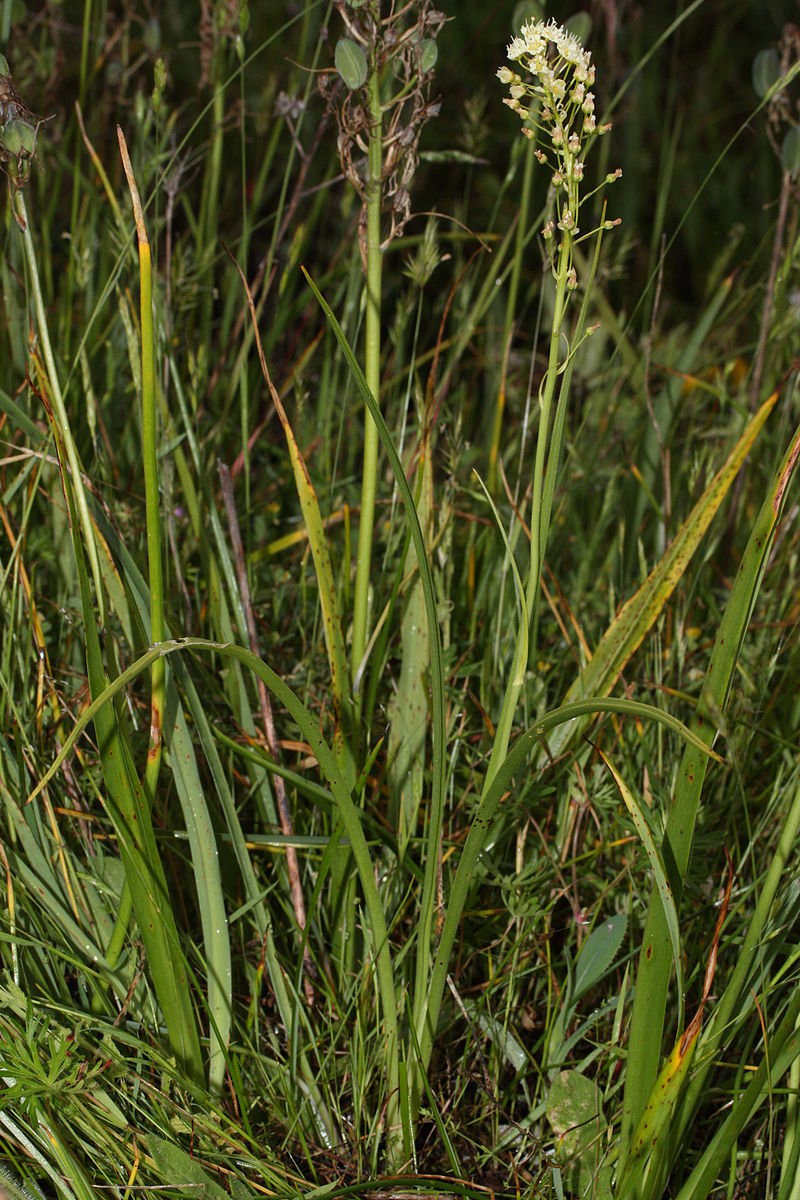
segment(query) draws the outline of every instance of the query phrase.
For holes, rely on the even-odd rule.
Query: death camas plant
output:
[[[478,859],[487,842],[488,832],[515,771],[520,770],[547,732],[568,726],[576,708],[589,712],[595,701],[550,713],[509,746],[511,732],[528,667],[530,623],[536,606],[556,484],[575,352],[590,331],[586,324],[589,295],[598,260],[602,232],[618,222],[603,219],[597,228],[582,235],[578,224],[581,205],[592,193],[581,196],[585,159],[595,137],[609,128],[595,124],[593,94],[586,89],[595,77],[590,55],[576,38],[555,23],[528,24],[509,47],[509,57],[528,73],[529,80],[505,66],[497,74],[512,89],[508,104],[522,118],[524,134],[537,142],[537,157],[553,169],[554,220],[547,222],[542,232],[548,243],[560,232],[556,255],[551,265],[555,281],[555,295],[546,371],[539,390],[539,423],[533,471],[530,556],[527,585],[523,585],[513,557],[509,560],[516,580],[520,614],[514,652],[478,805],[454,875],[427,988],[423,990],[418,969],[414,1003],[415,1047],[421,1071],[410,1081],[412,1115],[418,1111],[420,1079],[429,1066],[452,954]],[[584,286],[583,300],[568,340],[566,319],[570,298],[577,293],[579,282],[573,254],[577,241],[596,235],[594,259]],[[439,653],[435,612],[429,612],[433,665]],[[434,759],[431,812],[436,812],[436,764]],[[427,954],[427,945],[419,945],[417,967]],[[436,818],[430,817],[427,838],[436,832]],[[436,697],[434,688],[434,756],[436,752]],[[618,170],[606,176],[601,186],[619,177]],[[419,556],[421,574],[426,574],[423,556]]]
[[[598,227],[582,234],[579,223],[582,205],[596,192],[582,193],[586,157],[596,137],[609,131],[611,124],[596,124],[594,95],[590,89],[596,75],[590,56],[576,36],[552,21],[524,24],[520,35],[512,40],[507,51],[509,60],[519,64],[525,76],[504,65],[496,72],[511,94],[503,101],[521,118],[523,135],[535,142],[535,157],[552,171],[553,218],[546,222],[541,234],[549,245],[559,236],[551,265],[556,286],[546,371],[539,390],[539,422],[533,477],[530,562],[519,637],[489,770],[488,782],[504,756],[528,658],[527,631],[535,609],[550,522],[575,352],[583,339],[594,331],[586,326],[588,299],[599,253],[601,233],[620,222],[603,219]],[[579,288],[574,256],[575,245],[597,234],[596,251],[590,278],[584,282],[584,298],[570,342],[566,340],[566,317],[570,296]],[[620,177],[620,170],[607,174],[600,188]]]
[[[705,986],[693,1020],[684,1023],[681,936],[677,907],[688,866],[702,783],[715,733],[728,698],[737,654],[757,592],[788,478],[796,460],[800,434],[795,432],[753,529],[717,634],[668,817],[663,847],[658,848],[636,798],[602,751],[645,850],[655,880],[638,969],[628,1045],[620,1143],[616,1151],[615,1196],[656,1200],[682,1150],[713,1051],[690,1082],[689,1071],[711,985],[724,910],[723,905],[710,949]],[[509,88],[508,106],[522,118],[524,135],[535,142],[535,157],[552,170],[554,215],[543,227],[544,239],[559,238],[552,264],[556,287],[548,365],[539,391],[539,425],[532,494],[530,573],[515,657],[483,793],[481,811],[464,849],[459,875],[477,827],[473,866],[481,849],[480,818],[491,819],[496,806],[497,782],[507,776],[509,760],[519,760],[530,730],[507,752],[508,737],[528,657],[525,630],[535,608],[550,521],[574,352],[589,329],[583,324],[592,276],[586,281],[584,302],[567,348],[565,316],[571,295],[579,285],[573,249],[580,240],[597,232],[597,249],[603,231],[617,222],[603,218],[590,234],[580,232],[581,208],[592,193],[581,195],[588,147],[610,127],[597,124],[592,86],[595,74],[589,55],[574,36],[551,21],[526,25],[508,47],[508,58],[521,69],[501,68],[497,75]],[[580,726],[563,718],[581,705],[599,712],[624,667],[662,610],[776,400],[774,395],[755,413],[735,447],[641,587],[621,609],[566,696],[563,707],[540,721],[552,759],[559,757]],[[611,1143],[598,1088],[577,1070],[556,1070],[565,1062],[564,1023],[569,1015],[559,1017],[542,1065],[551,1080],[546,1109],[553,1130],[563,1141],[561,1153],[578,1161],[572,1182],[581,1194],[611,1196]],[[763,1099],[764,1071],[735,1116],[724,1123],[680,1194],[695,1199],[706,1194],[715,1173],[735,1142],[743,1115]],[[671,968],[677,995],[677,1040],[659,1075],[658,1068]],[[744,964],[719,1001],[719,1027],[737,1004]],[[781,1025],[776,1039],[782,1047],[800,1007],[800,1000]],[[718,1048],[722,1036],[712,1025],[705,1044]],[[551,410],[559,378],[558,399],[551,429]],[[620,176],[617,170],[604,178],[606,184]],[[741,963],[749,961],[750,941]]]
[[[346,356],[394,472],[408,518],[424,601],[427,630],[433,756],[425,778],[430,793],[418,853],[423,882],[416,899],[416,940],[409,1003],[397,1008],[402,956],[394,957],[385,941],[385,928],[391,925],[394,900],[390,889],[377,894],[365,845],[358,874],[371,916],[377,982],[384,1024],[384,1070],[387,1093],[385,1127],[388,1164],[395,1170],[411,1159],[454,948],[480,854],[487,844],[489,828],[513,777],[539,745],[545,733],[569,722],[576,713],[563,709],[544,718],[509,747],[511,733],[528,667],[530,622],[535,609],[556,484],[575,353],[589,332],[586,322],[591,285],[597,265],[602,232],[617,222],[604,220],[584,234],[578,227],[582,204],[594,193],[582,194],[585,158],[600,131],[594,117],[594,98],[588,88],[595,75],[589,55],[574,36],[552,23],[528,25],[508,53],[530,76],[529,82],[505,67],[499,77],[511,86],[510,105],[521,117],[526,135],[536,140],[539,159],[552,167],[553,218],[541,231],[550,245],[558,229],[557,251],[551,265],[555,281],[555,295],[546,371],[539,391],[539,427],[533,467],[530,558],[527,585],[523,585],[513,555],[509,559],[517,584],[520,613],[512,660],[478,802],[445,902],[440,897],[441,847],[446,781],[445,755],[446,701],[438,614],[422,508],[413,499],[379,404],[379,379],[369,369],[361,370],[336,318],[313,283],[314,290]],[[578,241],[595,236],[594,260],[585,280],[578,280],[574,251]],[[568,332],[566,312],[582,285],[583,301]],[[367,56],[352,84],[367,81]],[[376,94],[371,132],[375,135],[379,102]],[[373,474],[365,451],[363,474]],[[600,187],[618,176],[617,171],[604,179]],[[364,840],[356,823],[356,841]]]

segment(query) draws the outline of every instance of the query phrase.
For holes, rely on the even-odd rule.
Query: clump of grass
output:
[[[363,1190],[700,1198],[761,1171],[760,1195],[792,1196],[800,1145],[794,1134],[798,1004],[789,931],[798,915],[791,875],[797,829],[795,533],[789,520],[798,452],[789,278],[796,207],[791,161],[782,161],[781,209],[733,280],[736,249],[688,276],[671,270],[687,210],[674,181],[695,179],[694,210],[723,176],[736,191],[737,146],[708,173],[704,126],[674,104],[688,56],[675,55],[666,94],[655,51],[679,35],[698,53],[694,7],[669,25],[652,13],[623,37],[522,14],[499,75],[526,137],[512,139],[496,97],[482,137],[480,96],[459,107],[479,6],[466,2],[450,22],[430,4],[341,3],[304,5],[277,30],[255,6],[203,3],[200,23],[179,5],[160,23],[86,7],[74,62],[80,104],[43,128],[20,98],[51,87],[50,56],[63,56],[70,32],[45,22],[40,43],[15,42],[15,83],[0,57],[0,163],[10,178],[2,282],[3,525],[0,767],[3,933],[0,939],[2,1187],[16,1195],[128,1195],[135,1187],[200,1188],[215,1196]],[[789,34],[758,95],[771,112],[793,81]],[[717,44],[701,47],[713,78],[731,54]],[[191,109],[199,60],[206,104]]]

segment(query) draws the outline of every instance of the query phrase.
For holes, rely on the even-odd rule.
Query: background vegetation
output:
[[[381,57],[355,54],[372,3],[143,4],[0,1],[0,160],[10,180],[3,208],[0,341],[0,1184],[14,1196],[125,1197],[142,1188],[233,1196],[389,1193],[798,1197],[798,827],[800,823],[796,347],[799,326],[795,6],[711,0],[669,6],[598,0],[583,14],[562,3],[382,3]],[[578,284],[563,326],[542,228],[553,212],[551,173],[537,164],[495,74],[524,18],[573,23],[594,58],[597,117],[614,123],[586,163],[586,193],[619,165],[623,178],[585,203],[587,232],[607,215],[622,225],[575,249]],[[567,378],[551,427],[538,428],[540,390]],[[403,471],[381,441],[371,466],[371,392]],[[565,362],[578,325],[598,327]],[[375,113],[382,104],[385,142],[375,147]],[[547,365],[553,323],[560,374]],[[548,473],[537,493],[537,443]],[[532,560],[530,526],[547,553]],[[363,533],[371,491],[375,531]]]

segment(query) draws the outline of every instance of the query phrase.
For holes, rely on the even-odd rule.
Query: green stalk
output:
[[[131,194],[138,239],[140,270],[140,313],[142,348],[142,444],[146,505],[146,535],[148,550],[150,597],[151,642],[164,641],[163,579],[160,528],[156,443],[154,349],[151,258],[143,211],[123,132],[117,125],[117,132],[123,164]],[[145,773],[146,792],[151,807],[155,797],[162,753],[166,674],[165,661],[159,657],[151,666],[151,709],[150,734]],[[123,947],[133,907],[131,891],[126,878],[107,952],[112,969],[116,966]]]
[[[528,141],[525,148],[525,160],[519,218],[517,223],[514,255],[507,298],[502,343],[503,365],[494,414],[488,461],[487,484],[490,493],[494,495],[496,488],[497,464],[503,416],[506,398],[506,369],[512,332],[514,314],[516,310],[524,248],[529,224],[529,214],[535,156],[534,142]]]
[[[529,574],[526,595],[529,619],[532,619],[539,587],[544,547],[547,539],[547,530],[543,528],[543,491],[552,404],[559,372],[559,350],[561,331],[566,304],[567,276],[571,258],[571,237],[565,232],[561,243],[557,270],[555,302],[549,350],[547,371],[539,401],[540,410],[534,473],[531,518],[531,544]]]
[[[374,62],[368,84],[370,135],[368,151],[367,241],[365,357],[365,375],[368,388],[377,401],[380,397],[381,302],[382,258],[380,239],[380,214],[382,195],[382,121],[378,67]],[[377,474],[378,431],[372,416],[367,409],[365,416],[361,503],[354,596],[351,677],[354,684],[367,646],[369,590]],[[356,698],[356,721],[361,708],[360,694]]]
[[[544,527],[543,514],[550,511],[543,501],[551,409],[559,373],[559,345],[562,325],[567,302],[567,279],[571,258],[571,236],[565,231],[561,244],[557,270],[555,305],[551,332],[547,372],[543,381],[539,402],[540,409],[538,436],[534,472],[531,519],[531,545],[528,583],[525,595],[524,623],[518,629],[512,666],[508,679],[482,791],[484,798],[506,756],[518,701],[524,680],[529,652],[529,629],[539,587],[543,551],[548,532]]]
[[[416,507],[404,470],[377,402],[335,316],[308,273],[304,273],[337,339],[361,394],[373,418],[400,492],[416,554],[425,603],[430,651],[430,688],[432,711],[433,756],[429,812],[425,836],[426,852],[424,881],[420,900],[417,938],[418,954],[430,957],[430,944],[423,946],[419,929],[432,928],[431,916],[436,902],[437,867],[444,808],[445,778],[445,691],[440,630],[437,621],[436,596],[424,537]],[[400,1067],[397,1041],[387,1039],[384,1061],[389,1082],[387,1106],[387,1155],[393,1167],[403,1162],[404,1142],[399,1084]],[[424,1024],[425,996],[414,995],[414,1022],[420,1012],[420,1022]],[[394,1017],[396,1034],[396,1011]]]
[[[250,212],[247,201],[247,158],[245,128],[246,101],[245,84],[245,74],[243,69],[239,75],[241,120],[239,125],[240,145],[240,163],[241,171],[240,182],[242,213],[242,228],[239,252],[239,260],[246,264],[248,260],[251,228]],[[245,512],[249,518],[251,507],[250,446],[249,414],[250,410],[247,364],[243,361],[237,374],[239,398],[241,442],[244,466]],[[279,127],[276,121],[273,131],[273,145],[276,141],[275,134]],[[232,300],[234,293],[232,288],[229,294]]]
[[[61,434],[73,485],[75,503],[85,542],[100,610],[99,617],[101,625],[106,625],[106,611],[105,596],[91,517],[83,483],[82,468],[72,433],[61,390],[46,315],[27,210],[22,188],[17,188],[14,193],[14,206],[22,233],[25,256],[29,272],[42,354],[47,372],[54,415]]]
[[[156,439],[156,418],[151,256],[144,215],[123,131],[117,126],[118,141],[132,201],[138,241],[140,272],[140,311],[142,350],[142,445],[146,506],[146,533],[149,572],[151,639],[154,644],[164,640],[164,604]],[[151,711],[150,734],[145,777],[151,805],[154,800],[161,760],[165,686],[165,661],[158,657],[151,666]]]
[[[212,81],[214,89],[212,105],[212,132],[206,164],[198,225],[198,253],[203,264],[203,287],[200,314],[200,345],[211,346],[210,330],[213,302],[213,263],[217,239],[218,212],[223,149],[225,105],[225,83],[222,78],[224,68],[222,47],[216,45],[212,61]]]
[[[75,282],[75,258],[69,255],[66,279],[66,294],[62,308],[61,341],[65,358],[69,358],[71,336],[73,328],[72,313]],[[82,27],[78,103],[79,109],[83,107],[86,95],[89,39],[92,19],[92,0],[84,0]],[[70,229],[77,230],[79,225],[79,215],[80,196],[83,179],[80,169],[81,137],[79,129],[76,133],[73,163],[73,184]]]

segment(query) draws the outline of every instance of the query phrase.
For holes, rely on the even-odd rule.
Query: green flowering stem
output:
[[[382,259],[380,225],[382,194],[382,119],[378,65],[373,62],[368,85],[370,132],[368,153],[366,311],[365,334],[365,377],[368,388],[380,404],[380,375]],[[361,502],[354,600],[351,671],[354,683],[360,670],[367,646],[370,574],[377,476],[378,446],[378,430],[372,415],[366,409],[365,420]],[[390,1011],[390,1001],[385,1002],[385,1061],[387,1065],[386,1151],[389,1168],[397,1171],[406,1161],[400,1096],[399,1061],[399,1044],[395,1013]],[[357,726],[361,708],[361,690],[354,697],[354,719]],[[355,916],[355,896],[348,897],[351,922]],[[381,983],[385,997],[392,977],[390,973]],[[378,971],[383,968],[384,956],[378,955]]]
[[[511,93],[504,101],[522,120],[522,133],[535,144],[534,157],[551,168],[558,228],[561,238],[555,270],[556,288],[547,370],[539,394],[539,423],[532,494],[530,563],[526,596],[529,620],[533,621],[552,509],[551,501],[560,454],[571,350],[560,364],[562,329],[570,292],[578,286],[572,248],[579,237],[580,185],[584,175],[584,157],[595,134],[603,134],[610,126],[596,126],[594,95],[589,89],[596,78],[590,55],[575,36],[553,21],[527,24],[508,47],[508,59],[521,65],[535,83],[505,66],[496,73]],[[558,413],[551,432],[552,411],[558,376],[565,371]],[[550,220],[542,231],[544,239],[552,238],[557,224]],[[619,175],[615,173],[605,178],[601,187]],[[507,692],[503,709],[509,703],[513,696]],[[497,730],[507,723],[501,720]]]
[[[544,547],[546,543],[544,488],[551,413],[559,371],[559,340],[568,300],[568,286],[571,254],[569,237],[565,234],[560,247],[556,283],[556,296],[550,340],[548,367],[541,389],[538,439],[534,470],[529,574],[522,617],[518,629],[512,666],[510,670],[487,769],[482,796],[488,790],[506,757],[515,715],[528,661],[530,625],[539,588]]]
[[[547,371],[541,389],[539,401],[539,423],[534,471],[531,523],[531,539],[529,573],[526,595],[529,619],[533,617],[540,582],[544,548],[546,544],[548,530],[543,527],[543,495],[552,406],[559,370],[559,348],[562,326],[568,299],[567,287],[571,261],[571,237],[566,233],[561,243],[556,274],[556,294],[550,340]]]
[[[476,866],[494,814],[514,769],[528,754],[524,736],[509,753],[513,722],[528,663],[530,621],[537,598],[551,514],[574,351],[569,346],[561,359],[561,340],[569,296],[578,287],[572,249],[578,236],[579,186],[585,168],[580,154],[586,147],[586,137],[595,131],[594,98],[585,88],[595,80],[590,58],[577,39],[553,22],[528,25],[509,47],[510,60],[523,59],[525,68],[542,82],[538,84],[524,83],[519,75],[503,66],[497,76],[512,87],[507,104],[522,118],[524,135],[540,142],[532,156],[555,167],[553,181],[561,239],[554,271],[556,285],[547,370],[540,389],[538,438],[534,465],[530,559],[527,589],[519,578],[510,545],[506,546],[517,589],[520,614],[513,658],[478,807],[453,879],[446,914],[430,977],[426,1003],[417,1006],[415,1016],[419,1069],[412,1081],[410,1101],[412,1123],[420,1113],[420,1081],[429,1067],[451,956]],[[586,296],[577,323],[576,346],[583,336],[587,306]],[[555,234],[555,222],[547,222],[542,235],[547,241]],[[560,376],[561,386],[554,420],[552,408]],[[549,55],[548,42],[556,43],[557,55]],[[590,288],[598,255],[586,286]],[[610,225],[604,221],[597,233]]]
[[[382,259],[380,229],[380,215],[382,196],[382,120],[378,67],[373,63],[368,85],[370,132],[368,151],[368,175],[366,208],[367,240],[365,358],[365,374],[367,385],[377,400],[380,395],[380,380]],[[378,437],[376,424],[367,410],[365,422],[361,501],[354,596],[351,672],[353,683],[357,679],[367,645],[369,589],[377,475]],[[357,721],[361,706],[359,693],[355,698],[355,715]]]
[[[532,141],[525,149],[525,157],[522,190],[516,234],[514,259],[510,278],[503,332],[503,367],[495,405],[488,460],[487,485],[490,493],[495,496],[497,485],[497,465],[506,399],[506,377],[508,357],[512,335],[513,317],[516,310],[524,247],[529,228],[529,214],[535,154]]]
[[[529,652],[529,628],[539,589],[543,557],[547,539],[574,349],[561,358],[561,337],[570,294],[577,286],[572,250],[578,233],[579,185],[585,168],[580,156],[585,136],[595,132],[593,95],[585,89],[594,81],[594,68],[578,40],[553,22],[526,26],[509,48],[509,59],[526,59],[525,67],[542,82],[532,85],[506,67],[497,72],[502,82],[511,84],[511,98],[505,102],[522,117],[525,135],[536,141],[537,133],[546,150],[536,147],[534,158],[555,165],[553,179],[561,238],[555,269],[556,288],[546,373],[539,392],[539,428],[534,466],[530,560],[527,588],[523,590],[509,545],[508,552],[518,594],[520,613],[513,659],[482,790],[478,813],[471,827],[453,880],[446,915],[432,971],[426,1004],[416,1022],[421,1073],[425,1073],[429,1065],[453,946],[468,897],[472,877],[503,789],[508,785],[514,764],[526,757],[524,738],[508,753],[513,721],[525,677]],[[420,1099],[417,1080],[411,1098],[412,1120],[418,1115]],[[563,379],[552,434],[550,425],[559,376]],[[547,241],[555,232],[554,222],[548,222],[542,234]],[[586,298],[577,324],[580,332],[585,324]],[[548,42],[554,42],[558,52],[553,58],[548,53]],[[533,103],[521,105],[522,97]]]

